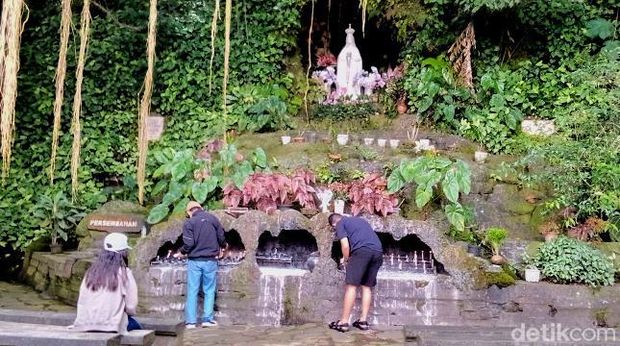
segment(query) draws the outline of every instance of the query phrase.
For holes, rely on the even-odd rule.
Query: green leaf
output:
[[[160,194],[167,186],[167,181],[163,180],[160,180],[155,186],[151,192],[151,196],[156,196]]]
[[[183,196],[183,187],[177,183],[171,183],[170,186],[169,190],[164,196],[162,202],[164,205],[168,206],[174,203],[180,198]]]
[[[453,203],[457,203],[459,195],[459,187],[454,169],[450,169],[446,174],[442,182],[442,191],[449,201]]]
[[[468,166],[465,162],[461,160],[457,160],[456,165],[457,170],[456,171],[456,178],[459,186],[459,190],[465,194],[469,194],[471,190],[471,171]]]
[[[206,200],[207,197],[209,192],[208,187],[207,185],[199,182],[194,182],[192,186],[192,195],[195,201],[202,203]]]
[[[184,197],[176,203],[174,208],[172,212],[172,215],[182,215],[185,213],[185,209],[189,201],[189,198],[185,197]]]
[[[595,38],[597,37],[604,40],[612,36],[614,32],[614,25],[611,21],[600,18],[591,20],[586,23],[586,35],[591,38]]]
[[[416,195],[415,199],[417,207],[420,208],[424,207],[431,199],[432,197],[432,187],[428,186],[429,187],[424,187],[420,185],[419,185],[416,190]]]
[[[421,113],[425,112],[426,111],[430,108],[433,103],[433,98],[428,96],[426,96],[417,104],[418,112]]]
[[[267,157],[265,152],[262,148],[258,147],[254,152],[254,165],[258,167],[263,169],[267,168]]]
[[[190,173],[191,169],[191,165],[186,161],[183,160],[174,164],[171,169],[172,179],[176,181],[180,181],[181,180]]]
[[[160,204],[151,209],[147,218],[147,222],[150,224],[155,224],[160,222],[161,221],[168,215],[169,209],[168,205]]]
[[[444,211],[449,222],[459,231],[464,231],[465,225],[464,227],[465,218],[464,214],[464,210],[460,204],[455,203],[453,204],[449,204],[445,206]]]
[[[405,186],[405,182],[400,172],[401,171],[397,169],[392,172],[388,178],[387,186],[388,190],[388,192],[393,193],[397,192]]]

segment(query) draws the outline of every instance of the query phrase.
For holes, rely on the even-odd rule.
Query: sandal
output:
[[[330,329],[336,330],[343,333],[349,331],[349,324],[347,323],[340,323],[340,320],[337,321],[333,322],[332,322],[328,325]]]
[[[369,325],[367,321],[364,321],[356,320],[352,325],[357,328],[364,331],[369,330]]]

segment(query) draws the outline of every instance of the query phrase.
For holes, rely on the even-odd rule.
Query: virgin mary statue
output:
[[[337,60],[337,78],[336,85],[339,92],[354,99],[357,99],[361,92],[359,84],[357,82],[363,70],[362,60],[361,55],[355,43],[354,34],[355,30],[349,24],[349,28],[345,30],[346,35],[346,42],[345,46],[339,54]]]

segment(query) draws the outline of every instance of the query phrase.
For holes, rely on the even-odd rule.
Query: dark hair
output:
[[[127,258],[127,250],[123,250],[116,252],[102,250],[95,261],[88,270],[85,275],[86,287],[93,291],[104,289],[111,291],[117,291],[119,280],[119,268],[124,280],[126,278]]]
[[[335,223],[342,218],[342,215],[341,215],[337,213],[333,213],[329,215],[328,220],[328,221],[331,226],[335,226]]]

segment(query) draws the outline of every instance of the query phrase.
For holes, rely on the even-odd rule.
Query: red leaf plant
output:
[[[278,173],[258,173],[251,174],[241,190],[237,189],[234,185],[229,185],[224,188],[224,204],[230,207],[236,207],[241,205],[261,210],[269,214],[275,211],[279,205],[287,205],[297,201],[301,207],[315,208],[314,189],[312,185],[315,181],[314,173],[304,170],[299,170],[291,177]]]
[[[353,215],[357,215],[362,212],[366,212],[372,214],[378,214],[382,216],[386,216],[394,211],[397,201],[395,197],[387,192],[387,180],[380,173],[373,173],[365,176],[362,180],[353,181],[349,189],[349,196],[351,203],[351,211]]]
[[[330,52],[328,52],[317,56],[317,65],[320,67],[325,67],[332,66],[337,64],[337,60],[335,56]]]

